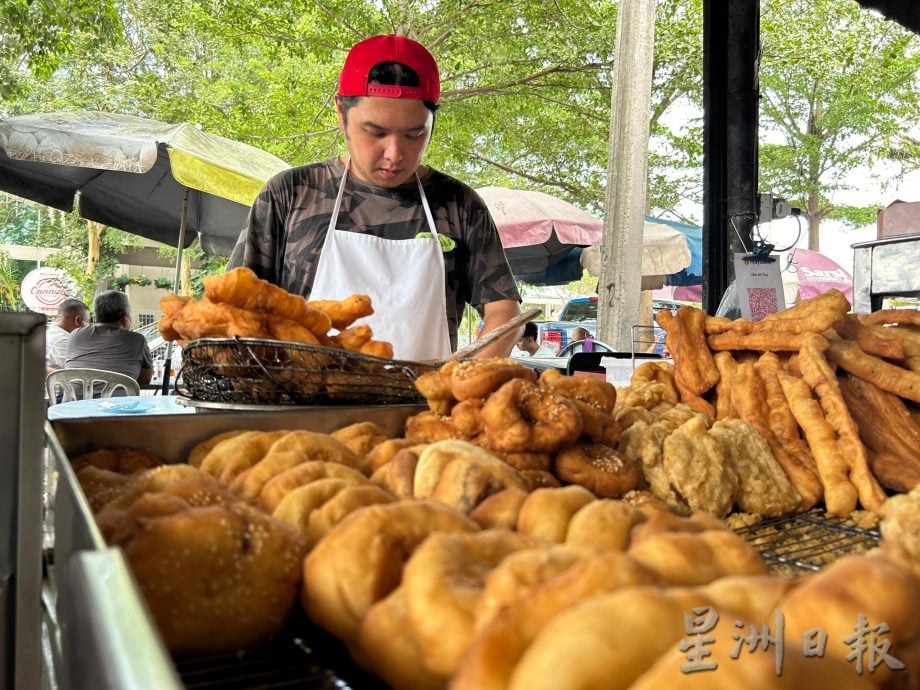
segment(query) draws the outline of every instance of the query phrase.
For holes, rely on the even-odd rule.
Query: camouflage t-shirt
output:
[[[322,162],[283,171],[268,181],[256,200],[230,259],[229,267],[247,266],[261,277],[293,293],[309,297],[345,163],[337,157]],[[481,314],[484,303],[507,299],[521,301],[493,220],[482,200],[470,186],[428,167],[421,180],[438,232],[454,240],[457,246],[444,253],[448,329],[452,347],[456,350],[458,325],[466,302],[474,306]],[[364,233],[395,240],[414,238],[420,232],[429,232],[415,179],[399,188],[388,189],[366,184],[349,174],[336,226],[340,230]]]

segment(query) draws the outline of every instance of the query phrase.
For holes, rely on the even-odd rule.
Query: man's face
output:
[[[348,112],[347,125],[339,107],[339,125],[345,135],[353,173],[361,180],[384,188],[394,188],[412,180],[430,139],[433,122],[433,115],[422,101],[377,97],[363,97]]]

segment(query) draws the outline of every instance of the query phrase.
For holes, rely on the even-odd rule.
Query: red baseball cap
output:
[[[430,52],[418,42],[403,36],[391,34],[375,36],[364,40],[351,47],[340,75],[338,96],[372,96],[430,101],[437,104],[440,96],[440,82],[437,64]],[[419,86],[368,84],[368,76],[373,67],[383,62],[396,62],[411,68],[419,75]]]

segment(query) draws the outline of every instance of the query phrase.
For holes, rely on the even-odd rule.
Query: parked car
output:
[[[540,343],[554,350],[558,356],[564,356],[578,350],[568,347],[572,342],[572,332],[578,327],[583,327],[596,337],[598,298],[595,296],[574,298],[566,303],[560,313],[558,320],[537,322],[539,333],[538,339]],[[658,354],[664,354],[664,331],[655,323],[650,334],[637,333],[635,347],[636,351],[648,351],[653,349]],[[673,312],[685,304],[677,301],[660,299],[653,299],[652,305],[654,314],[661,309],[668,309]],[[595,340],[595,348],[603,347],[608,351],[614,351],[611,347]]]

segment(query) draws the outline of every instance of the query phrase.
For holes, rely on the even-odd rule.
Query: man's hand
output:
[[[520,307],[517,301],[508,299],[485,303],[483,307],[483,315],[484,325],[479,337],[481,337],[520,314]],[[523,330],[522,326],[491,344],[475,355],[475,358],[498,357],[508,357],[514,345],[521,337]]]

